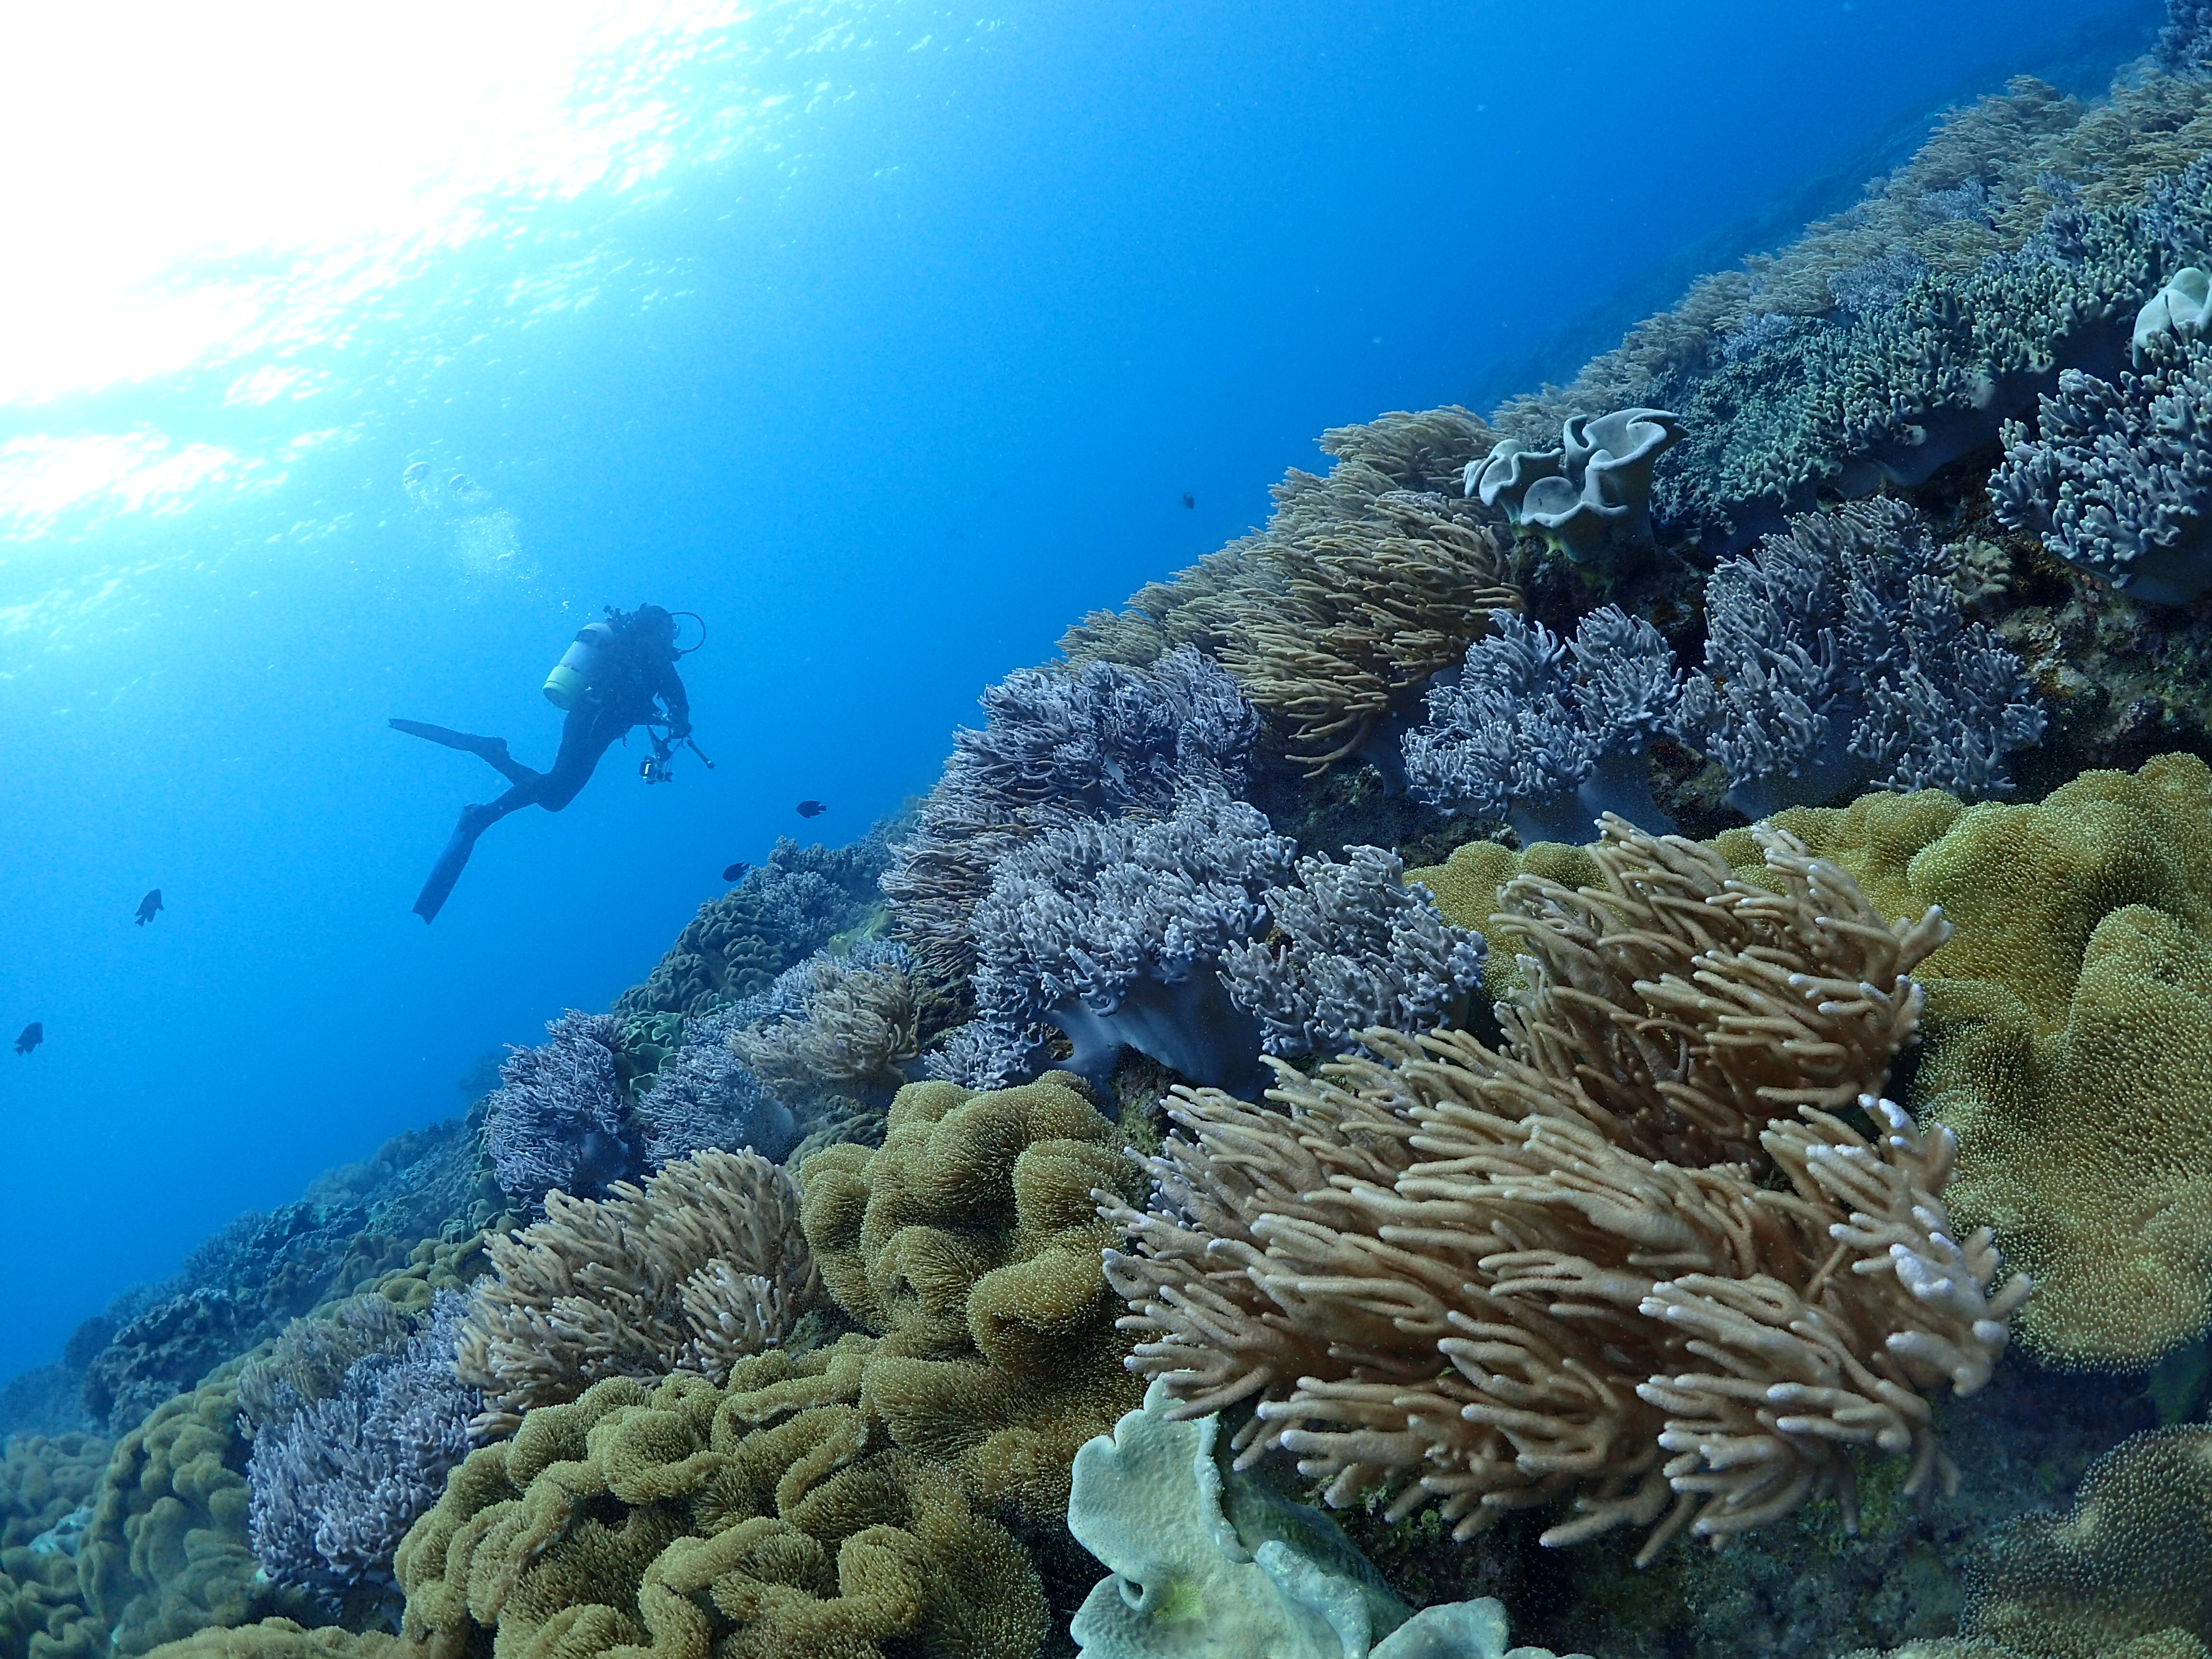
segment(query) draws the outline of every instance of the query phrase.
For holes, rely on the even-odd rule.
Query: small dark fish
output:
[[[722,872],[722,878],[726,882],[735,883],[741,881],[752,867],[747,861],[739,861],[730,864]]]
[[[819,815],[828,810],[824,803],[818,800],[806,799],[798,804],[796,811],[801,817],[810,818]]]
[[[136,923],[143,927],[165,908],[161,891],[158,888],[149,891],[142,900],[136,911]]]
[[[1182,495],[1181,500],[1182,507],[1187,509],[1194,509],[1195,502],[1194,495],[1187,492]]]
[[[19,1055],[27,1055],[44,1041],[44,1036],[42,1022],[33,1021],[26,1026],[15,1042],[15,1052]]]

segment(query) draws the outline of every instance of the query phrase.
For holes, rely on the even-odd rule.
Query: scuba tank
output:
[[[613,629],[607,622],[592,623],[579,631],[571,645],[548,676],[543,688],[544,697],[562,711],[571,711],[586,690],[607,665],[615,644]]]

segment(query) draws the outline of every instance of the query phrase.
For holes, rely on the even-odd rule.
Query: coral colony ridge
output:
[[[1268,525],[1070,629],[1053,660],[992,686],[925,799],[851,848],[783,844],[698,915],[611,1012],[559,1011],[465,1119],[401,1138],[273,1215],[252,1214],[80,1329],[62,1360],[0,1393],[0,1654],[441,1659],[1235,1659],[1757,1654],[1948,1659],[2207,1659],[2212,1611],[2212,8],[2178,0],[2156,55],[2087,105],[2027,79],[1961,111],[1857,205],[1746,270],[1708,276],[1574,380],[1496,410],[1393,413],[1323,434],[1327,474],[1289,473]]]

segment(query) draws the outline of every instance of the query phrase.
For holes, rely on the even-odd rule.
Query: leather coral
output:
[[[1278,1111],[1188,1090],[1171,1109],[1182,1128],[1147,1164],[1155,1194],[1146,1212],[1099,1194],[1131,1245],[1108,1254],[1108,1277],[1129,1304],[1133,1369],[1161,1378],[1182,1418],[1253,1402],[1235,1441],[1243,1463],[1280,1447],[1340,1505],[1382,1488],[1395,1518],[1434,1500],[1463,1539],[1513,1510],[1567,1503],[1542,1541],[1568,1545],[1621,1524],[1649,1528],[1639,1562],[1685,1531],[1715,1538],[1759,1525],[1825,1494],[1854,1516],[1854,1455],[1909,1456],[1911,1491],[1957,1480],[1933,1432],[1929,1393],[1984,1382],[2029,1284],[2019,1275],[1992,1292],[1999,1263],[1986,1231],[1954,1239],[1942,1203],[1956,1143],[1879,1097],[1892,1057],[1913,1033],[1922,999],[1911,969],[1947,935],[1940,912],[1887,925],[1845,874],[1781,832],[1763,830],[1765,886],[1737,880],[1712,848],[1609,820],[1592,855],[1600,880],[1577,891],[1527,875],[1507,884],[1493,925],[1519,949],[1527,987],[1501,1006],[1502,1052],[1458,1031],[1363,1034],[1371,1056],[1339,1060],[1310,1079],[1279,1066]]]

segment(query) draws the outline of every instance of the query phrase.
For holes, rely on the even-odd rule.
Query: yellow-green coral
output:
[[[908,1654],[1030,1659],[1043,1637],[1047,1615],[1042,1588],[1025,1553],[1001,1526],[973,1512],[956,1480],[905,1455],[854,1398],[869,1338],[858,1337],[797,1361],[780,1352],[739,1362],[726,1390],[693,1376],[647,1384],[620,1377],[598,1383],[575,1402],[530,1411],[514,1440],[475,1451],[400,1548],[398,1571],[409,1594],[405,1633],[440,1658],[477,1651],[477,1634],[492,1630],[494,1655],[651,1653],[657,1659],[902,1659]]]
[[[804,1165],[802,1225],[832,1297],[883,1343],[868,1364],[867,1396],[903,1449],[953,1463],[978,1504],[1012,1504],[1024,1518],[1055,1522],[1064,1513],[1073,1450],[1133,1407],[1140,1391],[1123,1368],[1114,1322],[1121,1310],[1104,1284],[1099,1251],[1114,1236],[1095,1212],[1094,1188],[1134,1194],[1140,1177],[1121,1153],[1121,1138],[1072,1075],[1056,1071],[1026,1086],[977,1095],[941,1081],[907,1085],[895,1098],[883,1147],[832,1146]]]
[[[398,1659],[409,1650],[401,1638],[384,1632],[353,1632],[332,1626],[307,1629],[288,1619],[274,1618],[233,1628],[210,1628],[154,1650],[149,1659]]]
[[[1925,1051],[1911,1104],[1947,1121],[1960,1136],[1960,1175],[1948,1198],[1960,1225],[1991,1224],[2008,1258],[2035,1276],[2041,1288],[2019,1322],[2025,1340],[2055,1364],[2140,1367],[2203,1331],[2212,1318],[2212,770],[2191,756],[2154,758],[2136,773],[2085,772],[2036,805],[1961,804],[1936,792],[1865,798],[1842,810],[1793,809],[1775,821],[1852,873],[1884,914],[1899,917],[1939,903],[1957,931],[1923,967],[1928,997]],[[1720,839],[1733,863],[1749,838],[1738,831]]]
[[[1439,910],[1449,922],[1490,936],[1492,915],[1498,910],[1498,890],[1521,874],[1531,874],[1573,890],[1598,881],[1598,869],[1586,848],[1538,841],[1520,852],[1492,841],[1466,842],[1453,851],[1444,864],[1407,870],[1404,880],[1426,886]],[[1525,988],[1512,950],[1494,948],[1486,952],[1484,991],[1493,1002]],[[1750,862],[1761,865],[1760,855],[1754,850]]]
[[[246,1536],[246,1442],[239,1432],[234,1363],[221,1369],[195,1392],[170,1399],[118,1444],[109,1462],[79,1554],[78,1570],[86,1602],[112,1637],[116,1653],[131,1656],[207,1627],[237,1626],[274,1615],[314,1616],[302,1596],[261,1581]]]

